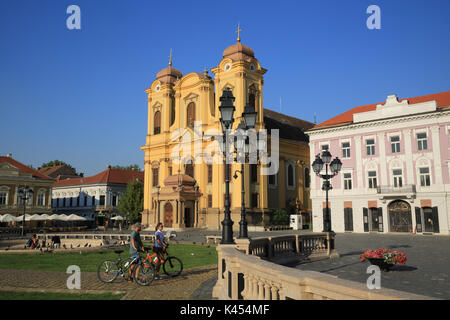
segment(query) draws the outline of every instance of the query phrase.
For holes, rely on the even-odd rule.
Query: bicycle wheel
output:
[[[183,264],[179,258],[172,256],[168,257],[163,265],[163,269],[164,273],[171,277],[175,277],[181,274],[181,273],[183,269]]]
[[[135,266],[136,270],[135,269],[134,279],[136,283],[143,286],[147,286],[154,280],[155,276],[155,270],[153,264],[141,263]]]
[[[120,272],[120,268],[118,267],[116,262],[109,260],[104,260],[99,266],[97,271],[97,275],[100,281],[107,283],[113,282],[116,279]]]

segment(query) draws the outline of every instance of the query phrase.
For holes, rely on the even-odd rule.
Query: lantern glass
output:
[[[331,163],[331,171],[334,173],[336,173],[340,171],[342,166],[342,162],[340,161],[338,157],[336,157]]]
[[[322,170],[324,164],[322,160],[319,156],[316,156],[316,158],[314,162],[312,163],[313,171],[317,174],[319,174]]]
[[[254,107],[247,104],[244,109],[243,116],[245,122],[245,126],[249,129],[251,129],[255,127],[257,113],[254,108]]]
[[[225,123],[227,127],[230,123],[234,122],[233,121],[233,116],[235,109],[233,103],[235,99],[235,98],[232,94],[231,89],[230,91],[227,87],[223,92],[223,94],[220,98],[221,104],[219,108],[219,109],[221,113],[221,121]]]
[[[331,157],[332,157],[331,153],[327,150],[324,150],[322,153],[322,161],[327,164],[331,162]]]

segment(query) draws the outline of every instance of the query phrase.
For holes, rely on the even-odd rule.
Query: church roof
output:
[[[309,142],[309,137],[305,133],[305,131],[313,127],[315,125],[313,123],[300,119],[282,114],[269,109],[264,108],[264,122],[266,129],[270,130],[275,129],[279,129],[279,138],[300,141]]]
[[[321,129],[327,127],[348,124],[353,123],[353,114],[376,110],[376,106],[379,104],[384,104],[385,102],[377,103],[355,107],[341,114],[323,122],[315,126],[313,130],[317,129]],[[450,91],[439,93],[421,96],[403,99],[399,99],[399,103],[407,99],[409,104],[413,104],[436,100],[438,110],[446,107],[450,106]]]

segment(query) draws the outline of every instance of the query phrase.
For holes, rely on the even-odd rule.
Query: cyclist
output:
[[[130,250],[131,260],[136,259],[129,269],[129,281],[133,281],[132,273],[135,268],[136,264],[140,262],[140,259],[139,252],[144,252],[144,248],[140,237],[141,225],[140,223],[135,223],[133,227],[134,230],[132,232],[130,236]]]
[[[163,225],[160,221],[156,226],[155,239],[155,244],[153,248],[153,252],[157,253],[156,272],[155,279],[161,280],[163,278],[159,276],[160,267],[164,262],[164,253],[166,253],[167,252],[165,247],[164,240],[164,235],[162,231],[163,229]]]

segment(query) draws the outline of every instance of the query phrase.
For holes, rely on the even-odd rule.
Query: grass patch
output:
[[[64,293],[40,292],[27,292],[5,291],[0,291],[0,300],[119,300],[123,297],[125,293],[113,294],[112,293],[96,294]]]
[[[99,264],[105,260],[117,260],[118,255],[112,250],[103,250],[82,252],[66,252],[48,253],[24,254],[0,254],[0,269],[19,270],[36,270],[57,271],[66,272],[68,266],[73,265],[79,266],[82,272],[96,272]],[[181,244],[171,244],[168,250],[170,254],[181,259],[185,269],[202,266],[217,264],[217,252],[215,247],[210,247],[197,245]],[[121,255],[122,258],[129,258],[129,246],[124,246],[124,251]],[[144,243],[145,246],[150,246],[149,243]]]

